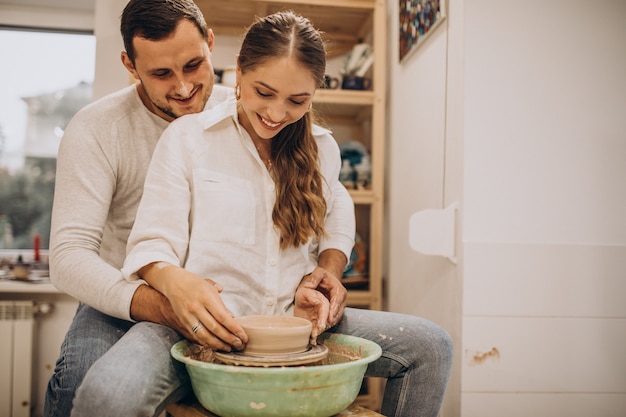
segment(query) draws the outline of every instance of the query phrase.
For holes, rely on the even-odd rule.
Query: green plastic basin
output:
[[[359,392],[367,365],[380,357],[382,350],[376,343],[362,338],[339,334],[324,334],[319,338],[329,349],[329,357],[339,358],[338,363],[314,366],[280,367],[270,368],[235,366],[204,362],[185,356],[189,345],[187,341],[180,341],[172,347],[171,354],[177,360],[185,364],[191,380],[193,390],[200,404],[213,413],[223,417],[326,417],[334,415],[345,409],[355,400]],[[352,352],[358,352],[359,359],[348,361],[341,361],[342,356],[338,356],[345,349]]]

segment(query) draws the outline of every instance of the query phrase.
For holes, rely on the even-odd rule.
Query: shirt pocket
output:
[[[219,172],[203,169],[195,169],[193,173],[194,187],[192,197],[192,222],[191,239],[200,241],[221,242],[227,242],[245,245],[253,245],[255,241],[255,212],[254,191],[251,183],[247,180],[227,175]]]

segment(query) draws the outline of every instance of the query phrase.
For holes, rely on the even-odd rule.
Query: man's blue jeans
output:
[[[49,382],[44,409],[44,416],[53,417],[72,416],[104,417],[157,416],[170,404],[192,394],[191,386],[184,366],[170,357],[170,347],[182,338],[178,333],[165,326],[147,322],[133,323],[109,317],[85,305],[80,305],[62,346],[53,377]],[[386,416],[436,417],[439,412],[447,385],[452,361],[452,345],[450,337],[442,328],[427,320],[409,315],[378,311],[347,308],[341,322],[329,331],[362,337],[378,343],[383,350],[381,358],[369,365],[366,376],[387,378],[381,413]]]

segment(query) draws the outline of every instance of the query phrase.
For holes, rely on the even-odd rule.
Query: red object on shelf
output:
[[[36,262],[40,261],[40,237],[39,235],[35,235],[34,240],[34,261]]]

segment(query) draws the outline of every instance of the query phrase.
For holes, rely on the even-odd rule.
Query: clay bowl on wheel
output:
[[[175,344],[171,350],[172,356],[177,360],[184,363],[189,374],[194,393],[201,405],[213,413],[223,417],[325,417],[332,416],[346,409],[357,397],[368,364],[379,358],[382,352],[381,348],[374,342],[353,336],[325,333],[318,338],[318,342],[324,344],[328,349],[328,355],[323,364],[307,366],[279,367],[255,367],[226,365],[193,359],[188,352],[190,344],[184,340]]]
[[[277,316],[252,315],[236,318],[236,320],[241,326],[247,334],[249,339],[243,353],[247,355],[258,356],[268,356],[292,354],[298,353],[306,351],[309,343],[312,326],[310,321],[303,318],[288,316]]]

